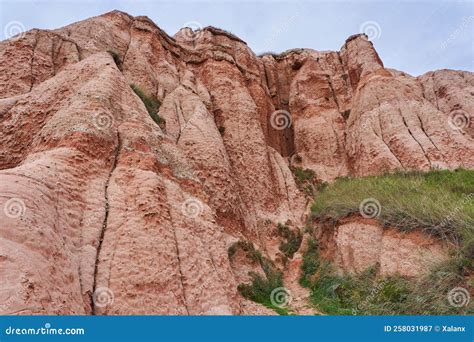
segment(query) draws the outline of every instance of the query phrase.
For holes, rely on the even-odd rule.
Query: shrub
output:
[[[154,121],[156,123],[161,127],[164,128],[166,121],[158,115],[158,111],[160,107],[161,103],[159,101],[156,97],[146,95],[144,91],[139,87],[131,83],[131,87],[136,94],[137,94],[144,104],[150,116]]]
[[[278,235],[286,240],[281,243],[279,247],[280,251],[287,257],[291,259],[296,251],[298,250],[301,244],[302,240],[302,235],[299,230],[293,231],[287,226],[283,224],[279,223],[277,227]]]
[[[218,132],[222,135],[220,136],[223,136],[225,132],[225,127],[221,126],[220,125],[218,129],[220,131]]]
[[[313,196],[315,191],[319,189],[319,184],[316,179],[316,176],[314,171],[310,169],[304,169],[301,167],[297,167],[291,166],[290,169],[293,173],[298,188],[310,196]]]
[[[255,273],[251,273],[252,281],[250,284],[241,284],[238,286],[238,290],[242,296],[253,301],[264,305],[274,310],[281,315],[287,315],[288,311],[284,308],[276,307],[271,301],[271,294],[273,290],[278,288],[283,287],[283,278],[282,273],[278,271],[273,268],[265,272],[265,277],[259,274]]]
[[[247,258],[255,262],[258,262],[263,271],[265,276],[252,272],[250,273],[251,279],[251,283],[247,284],[238,284],[238,290],[242,296],[253,301],[264,305],[274,310],[278,313],[284,315],[288,314],[287,309],[274,306],[271,302],[271,292],[275,289],[283,286],[283,275],[274,265],[272,261],[263,256],[260,251],[256,250],[252,242],[248,241],[237,241],[230,246],[228,250],[229,259],[233,257],[239,248],[243,250],[246,254]]]
[[[239,248],[243,250],[246,254],[247,258],[255,262],[257,262],[263,267],[264,262],[264,258],[260,251],[257,250],[254,246],[252,242],[239,240],[231,245],[228,249],[228,253],[229,259],[233,258],[233,257]]]
[[[301,163],[303,159],[302,160],[301,154],[300,156],[297,152],[294,156],[294,161],[297,163]]]
[[[318,242],[313,238],[309,238],[308,241],[306,250],[303,256],[303,261],[301,265],[301,270],[300,285],[307,287],[311,287],[312,279],[311,277],[316,273],[319,268],[320,264],[318,248]]]

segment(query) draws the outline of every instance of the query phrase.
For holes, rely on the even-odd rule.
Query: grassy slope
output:
[[[312,215],[317,218],[331,218],[336,220],[346,216],[351,213],[359,212],[359,205],[364,199],[371,198],[377,199],[382,207],[378,219],[382,224],[398,228],[402,230],[421,229],[444,238],[462,238],[465,246],[471,245],[474,235],[474,171],[460,169],[455,171],[433,171],[426,173],[413,172],[409,173],[397,173],[385,175],[360,178],[340,178],[333,184],[319,193],[312,207]]]
[[[474,194],[474,171],[458,170],[452,172],[448,171],[433,171],[426,173],[401,173],[361,178],[342,178],[319,193],[312,208],[313,216],[320,219],[331,219],[335,221],[352,213],[359,212],[359,205],[364,199],[375,198],[380,202],[381,210],[378,218],[382,224],[405,230],[420,229],[455,242],[459,248],[453,252],[452,259],[421,279],[411,280],[396,276],[386,279],[378,279],[374,268],[356,276],[338,276],[329,262],[320,260],[317,250],[317,241],[310,241],[308,248],[304,255],[301,283],[312,290],[312,303],[322,311],[329,314],[443,314],[472,313],[472,299],[470,306],[458,308],[449,305],[446,294],[455,287],[460,286],[468,288],[468,275],[473,275],[474,243]]]

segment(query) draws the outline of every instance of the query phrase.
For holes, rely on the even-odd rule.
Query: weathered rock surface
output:
[[[32,30],[19,37],[0,42],[0,262],[0,314],[250,314],[254,307],[240,297],[236,289],[243,276],[228,259],[229,240],[248,239],[265,252],[271,228],[278,222],[291,221],[294,226],[303,226],[308,199],[298,189],[289,168],[290,163],[314,170],[320,181],[346,175],[361,176],[399,169],[474,168],[474,137],[471,117],[474,107],[474,75],[469,72],[443,70],[416,77],[385,68],[371,43],[362,35],[350,36],[339,52],[322,52],[306,49],[293,50],[281,55],[257,57],[242,40],[222,30],[211,27],[195,32],[185,28],[171,38],[146,17],[134,17],[115,11],[55,30]],[[410,261],[410,257],[395,248],[394,238],[409,250],[417,239],[376,233],[387,252],[368,257],[366,265],[379,260],[388,272],[407,270],[407,265],[382,261],[390,253]],[[167,121],[163,130],[152,120],[140,99],[129,86],[133,82],[162,103],[158,114]],[[343,251],[348,244],[343,227],[337,237]],[[114,50],[120,60],[115,62],[108,50]],[[347,267],[357,269],[363,265],[349,263]]]
[[[419,231],[401,232],[395,228],[384,228],[375,220],[355,217],[351,217],[342,221],[333,229],[328,231],[327,227],[321,227],[320,236],[322,242],[321,246],[324,257],[333,260],[340,270],[349,273],[360,273],[372,267],[377,268],[380,275],[398,275],[413,277],[428,274],[433,267],[444,261],[448,260],[448,245]]]

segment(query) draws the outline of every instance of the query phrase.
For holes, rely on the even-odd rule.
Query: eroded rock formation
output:
[[[257,57],[242,40],[222,30],[210,27],[194,32],[186,27],[171,38],[146,17],[134,17],[115,11],[55,30],[34,30],[0,43],[0,201],[1,213],[0,240],[0,314],[249,314],[254,309],[237,294],[238,277],[227,255],[228,246],[239,239],[250,240],[273,258],[272,230],[277,222],[290,222],[295,226],[303,226],[309,201],[298,188],[288,165],[312,169],[320,180],[329,181],[344,175],[361,176],[399,169],[474,168],[474,131],[470,115],[474,108],[474,75],[469,72],[442,70],[415,77],[384,67],[374,48],[364,35],[350,36],[339,52],[322,52],[306,49],[291,50],[281,55]],[[137,85],[161,103],[158,115],[167,121],[164,129],[155,123],[129,84]],[[106,298],[103,306],[100,297],[92,299],[95,292]]]

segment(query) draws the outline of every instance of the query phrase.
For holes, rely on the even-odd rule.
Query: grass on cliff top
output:
[[[401,230],[407,231],[415,229],[421,229],[428,233],[460,243],[464,246],[468,255],[474,256],[474,171],[470,170],[459,169],[454,171],[441,170],[424,173],[419,172],[397,173],[376,176],[357,178],[340,178],[317,194],[311,209],[313,217],[322,220],[328,219],[335,221],[352,214],[360,212],[360,207],[367,209],[367,214],[371,214],[370,210],[374,209],[377,214],[376,218],[385,226],[395,227]],[[364,199],[368,203],[363,206]]]
[[[325,223],[334,224],[340,219],[362,211],[367,215],[374,214],[375,218],[383,225],[397,228],[404,231],[419,229],[454,243],[449,260],[431,271],[428,275],[415,279],[410,279],[399,276],[384,278],[378,277],[375,268],[356,275],[341,275],[336,272],[330,262],[320,259],[317,240],[310,240],[303,257],[301,284],[311,289],[311,299],[313,304],[325,314],[367,314],[371,315],[428,314],[473,314],[473,303],[459,308],[449,304],[447,298],[449,292],[457,287],[468,289],[473,286],[474,262],[474,171],[459,169],[454,171],[445,170],[441,171],[397,173],[359,178],[340,178],[319,192],[311,209],[313,217]],[[371,198],[366,206],[360,205]]]

